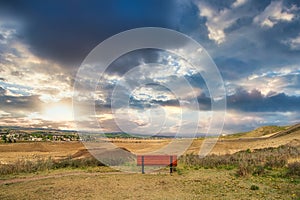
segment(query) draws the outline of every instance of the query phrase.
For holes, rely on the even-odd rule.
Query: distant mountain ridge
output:
[[[224,136],[221,137],[223,138],[229,138],[227,139],[234,138],[274,138],[286,135],[296,131],[300,131],[300,123],[297,124],[289,126],[264,126],[260,127],[248,132],[237,133]],[[162,134],[150,135],[136,134],[121,132],[106,132],[108,133],[103,133],[105,137],[110,138],[174,138],[174,134]],[[75,130],[66,130],[47,128],[33,128],[29,127],[11,126],[0,126],[0,131],[8,130],[29,131],[38,131],[48,133],[53,133],[57,132],[64,133],[77,133],[77,131]],[[205,134],[199,133],[194,136],[197,137],[205,137]],[[91,132],[87,131],[81,133],[85,134],[83,133],[92,134],[99,134],[96,132]],[[194,137],[190,134],[187,134],[186,138],[189,138]]]

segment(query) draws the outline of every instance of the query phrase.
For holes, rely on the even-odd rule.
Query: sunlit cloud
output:
[[[270,28],[277,24],[278,22],[283,21],[289,22],[292,21],[295,16],[296,15],[292,13],[292,11],[296,10],[296,7],[292,7],[291,9],[284,8],[283,5],[283,1],[281,0],[277,1],[273,1],[266,7],[264,11],[255,17],[253,22],[263,27],[267,27]]]
[[[234,24],[237,20],[241,18],[249,15],[248,13],[238,12],[235,11],[235,9],[243,5],[248,1],[246,0],[237,0],[231,5],[231,9],[227,8],[220,9],[214,8],[210,6],[206,3],[203,1],[199,1],[197,5],[198,5],[199,11],[200,16],[206,18],[206,24],[208,31],[208,38],[214,41],[218,44],[220,44],[226,41],[226,35],[225,30]]]
[[[233,8],[236,8],[241,6],[248,2],[248,0],[236,0],[232,5]]]

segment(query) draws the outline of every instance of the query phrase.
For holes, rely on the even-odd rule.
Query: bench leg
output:
[[[173,171],[173,158],[174,157],[170,156],[170,175]]]
[[[145,174],[144,167],[144,156],[142,156],[142,174]]]

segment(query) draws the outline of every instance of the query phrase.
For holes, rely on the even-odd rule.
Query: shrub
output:
[[[253,190],[259,190],[259,187],[255,185],[251,185],[250,189]]]
[[[241,162],[238,167],[237,174],[239,176],[247,176],[253,173],[253,166],[251,165],[247,162]]]
[[[53,168],[52,167],[53,161],[49,159],[45,160],[39,159],[35,161],[27,160],[23,160],[19,159],[14,163],[2,165],[0,165],[0,174],[3,175],[7,174],[24,173],[28,173],[45,170]]]
[[[275,155],[277,156],[272,156],[268,157],[266,163],[265,162],[265,167],[273,169],[271,168],[280,168],[284,167],[287,163],[287,157],[283,155]]]
[[[94,158],[76,159],[72,159],[70,156],[69,158],[59,161],[54,162],[53,167],[54,168],[56,169],[61,168],[69,168],[67,167],[74,168],[93,167],[98,166],[104,166],[101,162]]]
[[[287,171],[287,175],[290,176],[296,176],[300,177],[300,162],[295,162],[288,164]]]
[[[211,168],[217,168],[230,169],[237,168],[237,174],[240,176],[246,176],[250,174],[260,175],[264,175],[266,173],[265,169],[280,168],[284,168],[286,165],[289,158],[296,158],[300,156],[300,152],[298,148],[286,145],[284,145],[276,148],[270,147],[269,148],[252,150],[249,149],[242,151],[229,155],[209,155],[205,157],[201,158],[197,155],[192,154],[188,154],[184,155],[179,158],[179,162],[183,163],[184,167],[197,168],[203,167],[204,169]]]
[[[4,164],[0,165],[0,175],[14,174],[23,173],[30,173],[39,171],[43,171],[52,169],[65,168],[69,167],[74,168],[92,167],[99,166],[104,166],[101,162],[94,158],[76,159],[72,159],[70,156],[69,158],[62,160],[57,161],[50,158],[46,159],[38,159],[34,161],[30,160],[17,160],[16,162],[9,164]]]
[[[256,168],[254,170],[253,175],[257,175],[260,176],[265,174],[265,168],[262,166],[256,166]]]

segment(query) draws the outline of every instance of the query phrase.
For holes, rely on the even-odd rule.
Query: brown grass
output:
[[[43,171],[56,169],[65,168],[83,168],[99,166],[105,166],[101,162],[93,158],[76,159],[72,159],[70,156],[69,158],[60,160],[54,160],[50,158],[46,159],[42,159],[40,158],[36,160],[18,160],[13,163],[5,164],[0,165],[0,175],[18,174],[23,173],[30,173]]]
[[[269,147],[271,148],[262,149],[241,151],[233,154],[221,155],[211,155],[201,158],[197,155],[191,154],[187,154],[180,157],[180,161],[185,166],[195,168],[221,168],[230,169],[237,168],[237,174],[240,176],[245,176],[254,174],[257,175],[264,175],[266,171],[264,170],[270,170],[275,169],[282,168],[286,167],[289,159],[300,158],[300,152],[299,147],[296,147],[288,145],[284,145],[276,148]]]
[[[60,177],[51,177],[52,172],[46,175],[49,178],[38,179],[16,183],[12,183],[0,184],[0,196],[2,200],[15,199],[21,200],[34,199],[66,199],[64,200],[73,199],[196,199],[228,199],[232,200],[243,199],[247,200],[256,199],[298,199],[300,196],[300,185],[289,180],[281,178],[275,178],[253,177],[247,179],[234,176],[232,171],[216,169],[200,169],[198,170],[190,170],[182,175],[172,174],[174,175],[164,174],[129,174],[121,173],[105,174],[96,172],[90,173],[85,173],[71,174],[68,176],[68,172],[65,171],[66,176]],[[260,190],[252,190],[253,185],[257,186]]]
[[[0,143],[0,164],[15,162],[16,160],[23,159],[33,160],[37,158],[41,158],[46,159],[50,157],[54,159],[62,159],[74,154],[86,148],[81,142],[30,142],[28,143],[18,143],[8,144]],[[291,142],[300,143],[300,131],[298,131],[276,138],[249,139],[242,139],[238,138],[232,139],[220,138],[211,152],[211,154],[221,155],[230,154],[243,150],[249,149],[251,150],[272,147],[277,147]],[[124,139],[111,140],[118,147],[123,147],[136,154],[150,152],[161,148],[170,143],[171,139],[147,140]],[[198,154],[203,141],[203,139],[195,139],[192,144],[188,149],[186,153],[189,154]]]

